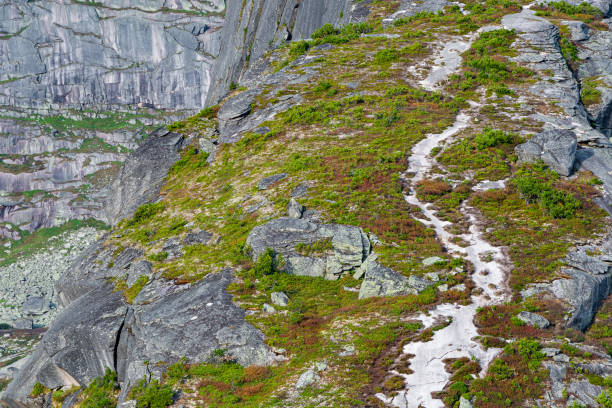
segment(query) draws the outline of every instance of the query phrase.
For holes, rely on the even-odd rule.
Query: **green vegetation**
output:
[[[45,394],[50,391],[40,383],[38,382],[36,382],[33,387],[32,391],[30,395],[35,398],[41,395]]]
[[[518,173],[513,182],[521,196],[529,203],[539,202],[541,206],[547,214],[554,218],[572,218],[581,205],[581,202],[568,192],[562,191],[555,189],[548,183],[539,178],[532,173],[528,172],[526,174]]]
[[[119,388],[117,382],[117,374],[108,368],[107,368],[104,377],[94,379],[90,385],[86,388],[84,388],[80,396],[82,400],[80,404],[80,408],[115,408],[117,403],[117,397],[119,392]]]
[[[158,380],[154,380],[147,382],[144,378],[131,390],[131,397],[137,401],[137,408],[164,408],[171,405],[173,402],[174,393],[171,387],[167,385],[160,385]]]
[[[297,252],[304,256],[318,255],[323,254],[333,249],[331,239],[324,239],[326,240],[317,241],[310,244],[298,243],[295,248]]]
[[[582,86],[580,95],[582,101],[585,106],[589,106],[598,104],[602,102],[601,96],[601,92],[596,87],[602,85],[602,82],[596,78],[590,78],[582,81],[581,86]]]
[[[431,43],[452,34],[472,32],[482,25],[498,23],[504,14],[521,10],[518,1],[466,1],[467,16],[455,5],[438,14],[426,13],[398,21],[385,31],[397,37],[361,36],[363,32],[383,33],[380,21],[371,20],[366,27],[336,28],[324,25],[309,41],[295,42],[277,54],[278,70],[309,51],[320,74],[307,84],[287,85],[283,90],[267,87],[251,106],[254,112],[295,93],[303,97],[303,102],[263,124],[268,133],[246,133],[238,143],[219,146],[212,164],[192,146],[185,149],[162,190],[163,202],[143,208],[112,235],[111,243],[141,247],[163,277],[182,283],[195,282],[207,274],[232,266],[237,279],[227,288],[238,304],[249,311],[246,319],[265,334],[269,346],[285,350],[290,359],[271,368],[238,366],[224,350],[216,350],[208,361],[195,365],[173,364],[153,390],[171,396],[172,387],[181,387],[189,399],[206,406],[257,407],[286,404],[283,389],[315,362],[325,360],[333,370],[333,382],[325,372],[323,386],[305,389],[297,398],[307,407],[313,402],[338,407],[375,404],[366,397],[382,390],[392,392],[401,386],[401,377],[379,377],[376,370],[388,372],[403,344],[416,339],[428,340],[441,325],[425,330],[408,319],[438,302],[469,303],[471,265],[458,258],[425,268],[421,261],[425,256],[446,256],[432,229],[417,220],[419,211],[406,203],[402,178],[410,149],[428,133],[439,133],[453,123],[458,110],[467,107],[466,98],[482,101],[478,88],[485,88],[487,99],[474,123],[451,143],[432,152],[441,165],[416,186],[418,196],[431,202],[442,219],[449,220],[457,234],[467,228],[461,204],[466,202],[480,210],[488,226],[486,236],[493,244],[506,247],[514,265],[510,280],[515,292],[530,283],[556,278],[563,258],[572,242],[591,238],[606,228],[601,210],[590,201],[599,193],[588,178],[562,179],[540,165],[517,168],[514,147],[524,139],[517,132],[538,130],[540,123],[507,119],[523,112],[520,106],[501,96],[520,92],[531,73],[510,61],[515,33],[506,29],[482,33],[465,55],[461,74],[451,78],[445,92],[427,92],[404,80],[407,70],[432,49]],[[256,226],[285,214],[291,191],[308,180],[308,195],[298,198],[301,204],[320,213],[322,222],[356,225],[380,239],[376,249],[380,263],[408,276],[465,267],[446,281],[450,286],[464,282],[467,290],[439,293],[432,287],[418,295],[358,300],[355,290],[360,283],[348,275],[335,281],[286,274],[282,257],[269,248],[253,262],[245,237]],[[482,308],[477,313],[484,347],[505,347],[504,339],[517,339],[494,361],[486,378],[478,378],[479,363],[467,359],[447,362],[453,377],[443,396],[447,406],[455,406],[462,395],[476,398],[478,407],[518,406],[539,397],[548,374],[541,367],[540,343],[528,339],[550,336],[552,332],[516,323],[516,315],[523,310],[539,311],[555,322],[563,315],[559,309],[546,309],[540,299]],[[185,223],[219,235],[214,244],[188,246],[180,259],[166,259],[160,238],[185,236]],[[215,119],[213,112],[186,120],[172,129],[204,136]],[[281,313],[259,313],[274,291],[284,291],[292,301]],[[323,255],[332,248],[329,239],[295,246],[299,255]],[[506,188],[483,192],[471,191],[476,181],[510,179]],[[262,178],[283,172],[288,176],[265,191],[256,186]],[[394,8],[389,2],[373,2],[372,15]],[[607,329],[592,332],[594,341],[606,341]],[[334,48],[312,50],[315,44],[334,43]],[[301,72],[302,67],[288,68],[288,72]]]
[[[485,237],[495,244],[509,247],[509,252],[515,268],[510,278],[511,287],[515,290],[520,290],[525,284],[549,279],[554,277],[572,240],[592,236],[601,233],[604,226],[604,212],[590,200],[599,193],[585,180],[579,178],[575,181],[561,180],[557,174],[538,164],[524,166],[516,172],[504,190],[492,190],[476,194],[472,200],[472,204],[481,210],[490,222],[492,229]],[[541,229],[541,225],[547,225],[547,229]]]
[[[444,150],[436,159],[454,173],[463,173],[469,171],[474,171],[474,180],[499,180],[509,177],[511,170],[510,165],[514,155],[514,147],[523,141],[518,135],[495,129],[486,128],[474,137],[464,137]]]
[[[470,49],[464,55],[464,75],[454,74],[449,78],[456,88],[462,91],[472,90],[479,86],[486,86],[488,94],[493,93],[499,95],[510,95],[514,93],[504,84],[512,82],[520,82],[525,78],[531,75],[530,71],[517,65],[516,63],[508,61],[507,57],[515,54],[511,47],[517,35],[512,30],[500,29],[481,33],[478,39],[474,41]]]
[[[144,204],[139,207],[134,214],[133,217],[125,222],[129,226],[136,226],[141,225],[154,216],[160,213],[165,210],[166,206],[162,201],[158,203],[154,203]]]
[[[167,126],[167,129],[174,132],[182,133],[188,135],[195,132],[204,133],[206,132],[214,125],[216,114],[218,110],[218,106],[212,106],[204,109],[197,114],[185,119],[181,121],[175,122]]]
[[[585,2],[583,2],[577,5],[572,4],[565,1],[555,1],[537,5],[534,7],[537,16],[550,17],[561,19],[572,18],[580,20],[588,23],[592,23],[602,19],[604,14],[597,8]]]

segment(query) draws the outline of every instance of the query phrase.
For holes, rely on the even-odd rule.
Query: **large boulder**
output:
[[[123,165],[119,175],[113,182],[110,189],[110,193],[105,210],[106,217],[109,224],[114,225],[123,219],[131,216],[140,205],[156,200],[164,180],[170,168],[180,157],[179,152],[183,144],[183,135],[169,132],[162,128],[150,135],[141,146],[130,155]]]
[[[246,243],[251,249],[254,261],[269,248],[278,254],[282,255],[286,263],[285,270],[290,273],[297,275],[319,277],[326,277],[334,280],[344,273],[359,267],[371,252],[371,246],[367,236],[359,227],[335,224],[320,224],[309,220],[289,217],[281,217],[254,228],[249,235]],[[316,253],[309,253],[303,248],[318,247]]]
[[[584,330],[590,325],[594,315],[602,301],[607,297],[610,292],[610,284],[612,283],[611,274],[593,275],[579,270],[571,269],[565,269],[561,272],[569,278],[558,279],[552,282],[550,289],[555,296],[569,304],[573,309],[567,318],[566,325],[578,330]]]
[[[577,139],[575,133],[569,130],[548,130],[534,136],[527,142],[517,146],[515,150],[518,156],[519,163],[534,162],[541,160],[557,173],[564,176],[569,176],[573,170],[577,146]]]
[[[264,335],[244,320],[244,310],[232,303],[232,297],[225,289],[234,277],[229,269],[220,273],[208,275],[196,284],[178,286],[166,281],[156,281],[146,286],[136,298],[127,315],[117,346],[117,372],[124,391],[128,390],[149,372],[159,377],[165,369],[165,365],[152,363],[171,363],[186,357],[189,364],[210,360],[215,350],[222,349],[226,350],[226,355],[244,366],[255,365],[268,365],[273,362],[274,355],[264,343]]]

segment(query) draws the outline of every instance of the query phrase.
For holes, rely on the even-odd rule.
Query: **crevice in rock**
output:
[[[117,373],[119,371],[118,362],[118,351],[121,340],[121,337],[124,329],[125,323],[125,321],[127,317],[127,312],[126,315],[123,320],[118,330],[113,349],[113,363],[114,369]]]

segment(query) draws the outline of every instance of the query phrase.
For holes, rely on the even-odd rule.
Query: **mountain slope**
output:
[[[366,1],[368,20],[340,26],[323,25],[306,41],[293,41],[249,63],[242,75],[220,67],[222,82],[238,82],[221,103],[155,134],[126,161],[108,207],[116,224],[105,238],[87,250],[57,283],[58,296],[65,308],[1,398],[11,406],[39,406],[47,393],[86,406],[104,394],[114,404],[152,404],[194,406],[479,406],[608,406],[611,368],[607,295],[610,291],[612,253],[609,212],[612,192],[608,92],[610,30],[606,4],[581,5],[469,0],[461,4]],[[347,8],[340,4],[335,12],[343,18]],[[137,189],[139,179],[152,181]],[[93,378],[105,376],[108,386]],[[242,51],[231,57],[246,60]]]

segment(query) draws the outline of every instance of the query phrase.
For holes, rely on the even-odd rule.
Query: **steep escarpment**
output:
[[[610,29],[603,5],[468,0],[464,4],[361,1],[358,8],[336,3],[337,10],[319,7],[326,19],[342,18],[344,25],[322,25],[306,37],[298,28],[308,21],[322,23],[302,1],[296,10],[289,2],[245,2],[232,20],[240,29],[227,33],[227,46],[240,45],[232,59],[238,66],[220,65],[213,83],[230,91],[218,104],[151,135],[124,163],[106,210],[114,228],[86,251],[57,282],[56,294],[64,309],[2,396],[10,406],[39,406],[45,398],[86,407],[95,396],[123,406],[159,405],[256,407],[263,406],[465,407],[606,405],[612,393],[607,376],[612,372],[610,302],[612,251],[610,244],[610,141],[597,109],[606,110],[603,84],[608,71],[604,44]],[[296,40],[263,54],[257,48],[284,33]],[[265,15],[280,23],[266,30],[258,18]],[[596,78],[579,73],[588,68]]]
[[[8,141],[0,149],[3,158],[0,170],[0,189],[7,198],[2,208],[1,221],[28,231],[60,224],[70,219],[95,218],[105,220],[104,205],[109,183],[117,173],[120,163],[155,127],[192,114],[217,101],[224,95],[251,59],[256,60],[267,51],[289,39],[306,37],[325,22],[339,23],[350,20],[355,13],[350,1],[344,0],[332,3],[271,2],[243,5],[239,2],[211,1],[176,2],[76,2],[68,1],[9,1],[0,7],[0,56],[0,131]]]

